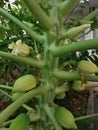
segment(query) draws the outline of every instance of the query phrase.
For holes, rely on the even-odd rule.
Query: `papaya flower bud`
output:
[[[41,53],[37,54],[36,58],[39,60],[41,59],[41,54],[39,54]]]
[[[16,46],[14,42],[10,44],[9,44],[8,48],[10,49],[14,49]]]
[[[72,88],[77,91],[82,91],[86,89],[86,85],[85,87],[86,83],[81,83],[83,82],[79,80],[75,80],[72,85]]]

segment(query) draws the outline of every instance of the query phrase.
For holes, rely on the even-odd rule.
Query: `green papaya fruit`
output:
[[[15,81],[13,89],[13,92],[25,92],[30,90],[36,87],[37,82],[36,81],[35,77],[32,75],[29,74],[27,75],[22,76]]]
[[[80,60],[82,61],[78,62],[77,67],[80,72],[87,74],[93,74],[98,72],[98,68],[93,62],[85,60]]]
[[[78,91],[82,91],[86,89],[85,83],[82,84],[82,81],[77,80],[73,82],[72,87],[74,90]]]
[[[66,95],[65,92],[62,92],[56,95],[56,99],[63,99],[65,96]]]
[[[74,128],[72,129],[77,129],[77,125],[75,123],[74,117],[70,111],[63,107],[57,107],[56,111],[55,112],[55,116],[56,120],[65,128],[70,129]]]
[[[30,123],[30,120],[27,114],[26,113],[22,113],[18,115],[13,121],[9,127],[9,130],[27,130],[28,127]]]

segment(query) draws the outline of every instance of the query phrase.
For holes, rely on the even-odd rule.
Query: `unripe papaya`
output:
[[[77,67],[80,72],[87,74],[93,74],[98,72],[98,68],[97,67],[93,62],[85,60],[80,60],[82,61],[78,62]]]
[[[85,24],[83,25],[79,25],[81,26],[74,27],[68,30],[65,34],[65,36],[69,38],[69,39],[73,39],[79,35],[82,33],[80,32],[82,32],[88,28],[90,28],[91,25],[89,24]]]
[[[77,91],[81,91],[86,89],[85,83],[82,84],[82,82],[78,80],[77,80],[73,82],[72,87],[73,89]]]
[[[65,96],[66,95],[65,92],[62,92],[56,95],[56,99],[63,99]]]
[[[37,82],[36,81],[35,77],[32,75],[29,74],[27,75],[22,76],[15,81],[13,89],[13,92],[25,92],[30,90],[36,87]]]
[[[69,128],[77,129],[77,125],[75,123],[74,117],[70,111],[63,107],[58,107],[55,112],[55,116],[57,121],[65,128],[71,129]]]
[[[9,130],[27,130],[28,127],[30,123],[30,119],[29,118],[25,113],[22,113],[18,115],[13,121],[9,127]]]

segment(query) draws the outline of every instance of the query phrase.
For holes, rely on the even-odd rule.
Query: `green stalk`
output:
[[[8,93],[1,89],[0,90],[1,94],[2,93],[11,99],[12,99],[12,96],[8,94]],[[29,110],[34,110],[34,109],[25,104],[22,105],[26,110],[31,111]]]
[[[34,109],[25,104],[21,105],[27,110],[30,111],[34,111]]]
[[[0,51],[0,55],[1,57],[10,59],[16,61],[29,65],[41,68],[45,66],[45,62],[41,60],[38,60],[27,57],[19,56],[14,55],[10,53],[2,51]]]
[[[10,90],[14,89],[13,88],[13,87],[5,85],[1,85],[0,83],[0,88]]]
[[[55,130],[62,130],[62,128],[58,123],[55,118],[54,113],[53,113],[48,105],[49,104],[45,104],[44,103],[43,108],[48,116],[52,122],[55,128]]]
[[[61,56],[65,54],[72,53],[72,52],[81,51],[89,49],[93,49],[98,48],[98,38],[96,38],[92,39],[83,41],[81,41],[74,43],[61,46],[56,46],[55,44],[51,44],[51,45],[49,49],[52,53],[54,57],[55,56]]]
[[[65,20],[67,18],[75,7],[79,1],[80,0],[66,0],[61,3],[59,3],[58,8],[63,16],[64,16]]]
[[[91,88],[98,87],[98,84],[86,84],[85,87],[87,88]]]
[[[92,12],[86,16],[86,17],[81,20],[82,23],[86,21],[90,21],[91,20],[97,15],[98,15],[98,8],[96,9]]]
[[[8,93],[1,89],[0,88],[0,92],[7,96],[7,97],[11,98],[11,97]]]
[[[67,85],[65,86],[56,87],[55,92],[56,95],[60,93],[65,92],[69,89],[67,88],[68,86]]]
[[[46,14],[46,13],[35,0],[24,0],[24,1],[30,10],[36,18],[46,30],[50,30],[56,23],[56,20],[53,18],[52,18]]]
[[[26,93],[21,97],[19,98],[10,105],[0,113],[0,125],[2,125],[2,123],[6,121],[14,112],[18,109],[26,102],[30,100],[35,96],[39,95],[40,93],[40,95],[45,93],[46,92],[50,90],[50,86],[46,84],[42,87],[43,86],[41,86]]]
[[[75,121],[78,121],[90,118],[93,118],[98,116],[98,113],[93,114],[84,116],[78,117],[75,118]]]
[[[7,18],[11,20],[20,27],[27,32],[28,35],[32,38],[36,40],[41,43],[45,42],[44,41],[44,36],[42,36],[37,33],[29,28],[22,22],[18,19],[12,15],[10,14],[6,11],[0,7],[0,13],[3,15]]]
[[[2,124],[1,127],[5,127],[9,125],[13,122],[13,118],[12,120],[7,121]]]
[[[82,80],[82,78],[80,74],[76,72],[72,72],[59,70],[55,69],[53,72],[53,75],[58,79],[62,81],[67,81],[78,80]],[[86,75],[84,75],[84,81],[92,81],[97,82],[98,80],[98,76]]]
[[[52,72],[56,65],[57,58],[53,57],[49,51],[48,49],[50,45],[55,39],[53,39],[53,36],[52,38],[49,32],[47,32],[46,35],[46,40],[44,46],[43,59],[46,63],[46,66],[42,68],[44,69],[41,70],[41,75],[42,77],[40,78],[46,79],[50,84],[52,88],[52,91],[50,91],[46,93],[42,96],[42,101],[43,99],[44,104],[51,100],[52,101],[54,97],[54,93],[55,81],[52,75]]]

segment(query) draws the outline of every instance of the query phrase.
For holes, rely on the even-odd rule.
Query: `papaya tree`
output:
[[[66,91],[70,91],[70,89],[75,89],[76,91],[80,91],[88,87],[87,81],[98,82],[98,76],[93,75],[98,73],[97,65],[90,61],[85,60],[74,61],[72,57],[76,54],[77,51],[85,51],[89,49],[98,49],[98,38],[86,40],[79,41],[79,37],[87,28],[92,28],[93,18],[98,14],[98,8],[89,14],[85,17],[81,19],[69,21],[71,15],[80,2],[79,0],[24,0],[21,2],[17,0],[20,4],[20,6],[16,3],[17,11],[13,6],[11,11],[8,11],[0,6],[0,12],[1,16],[7,20],[12,22],[14,25],[18,26],[18,31],[22,31],[22,38],[16,39],[12,43],[8,42],[8,51],[0,50],[0,57],[12,60],[26,65],[26,67],[30,66],[33,68],[37,68],[37,77],[33,74],[27,74],[20,77],[14,82],[12,86],[0,85],[2,92],[7,95],[5,89],[10,90],[12,94],[8,95],[12,99],[12,103],[5,109],[0,113],[0,127],[6,127],[10,130],[16,129],[17,130],[24,130],[28,129],[37,130],[45,130],[43,129],[51,130],[55,130],[74,129],[78,129],[76,121],[79,120],[97,116],[98,114],[88,115],[81,117],[74,118],[73,114],[67,109],[62,106],[60,106],[54,102],[55,98],[64,98]],[[25,14],[26,19],[22,20],[18,18],[17,13],[21,8],[21,6],[24,6],[23,14]],[[23,106],[27,111],[18,113],[14,118],[13,114]],[[34,99],[35,102],[32,107],[27,103]],[[61,62],[63,55],[66,59],[70,55],[71,55],[70,59],[66,60]],[[26,38],[30,39],[30,43],[26,44]],[[27,13],[30,13],[30,20],[28,18]],[[12,38],[13,40],[13,33],[9,40]],[[94,87],[95,85],[93,84],[89,86]],[[1,23],[1,27],[3,23],[1,19]],[[6,34],[4,38],[8,37]],[[32,16],[33,20],[31,20]]]

